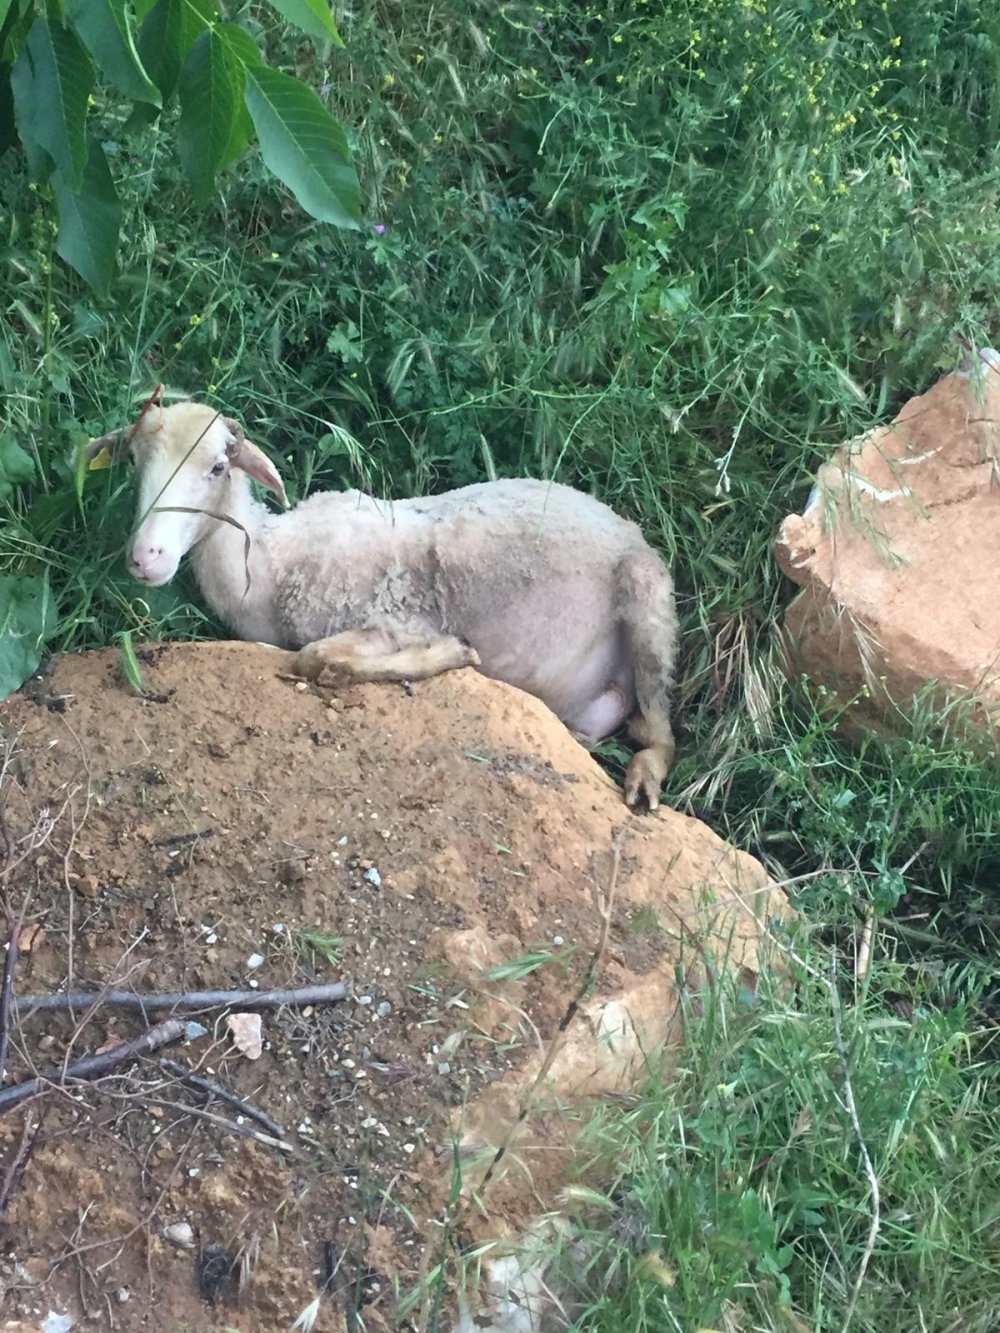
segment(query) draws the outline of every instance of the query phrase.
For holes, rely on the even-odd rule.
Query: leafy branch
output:
[[[57,253],[97,292],[106,291],[114,270],[122,210],[104,147],[88,128],[93,90],[100,85],[135,103],[138,122],[160,114],[177,100],[177,149],[195,200],[202,205],[211,199],[217,175],[242,156],[255,138],[265,164],[310,215],[341,227],[357,227],[361,211],[360,192],[344,131],[314,91],[291,76],[267,66],[253,37],[240,24],[225,21],[215,0],[53,0],[0,0],[0,154],[20,148],[35,181],[51,186],[58,213]],[[274,11],[316,41],[343,46],[325,0],[270,0]]]

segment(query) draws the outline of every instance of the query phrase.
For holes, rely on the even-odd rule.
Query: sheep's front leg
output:
[[[371,682],[394,682],[425,679],[452,669],[479,665],[480,659],[475,650],[455,637],[448,635],[420,638],[381,628],[369,628],[345,632],[307,644],[296,654],[293,671],[298,676],[331,686]]]

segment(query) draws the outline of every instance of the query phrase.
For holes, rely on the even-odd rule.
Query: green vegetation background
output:
[[[0,162],[0,579],[46,573],[53,602],[51,650],[215,632],[187,581],[149,592],[128,581],[120,555],[132,508],[127,473],[117,469],[73,479],[79,441],[127,421],[155,381],[226,407],[282,462],[291,495],[353,483],[403,495],[499,475],[555,475],[592,490],[637,519],[675,568],[684,621],[679,760],[669,796],[763,858],[806,914],[794,951],[795,994],[715,993],[692,1013],[692,1053],[667,1090],[655,1075],[636,1106],[605,1112],[589,1131],[609,1192],[579,1204],[594,1249],[580,1329],[994,1329],[1000,1322],[1000,1135],[995,1057],[998,794],[996,764],[918,710],[909,738],[842,747],[805,689],[793,696],[774,662],[772,632],[787,594],[769,553],[777,522],[805,502],[815,468],[832,446],[890,414],[956,360],[955,334],[988,343],[997,320],[1000,19],[976,0],[722,0],[539,4],[363,0],[337,16],[345,50],[323,50],[276,25],[264,30],[271,61],[316,87],[349,132],[368,210],[363,230],[343,233],[307,218],[251,158],[232,168],[207,210],[191,205],[167,125],[125,134],[125,109],[110,99],[94,108],[126,211],[118,275],[98,299],[53,257],[53,204],[9,152]],[[872,966],[854,978],[850,965],[866,922],[872,923]],[[831,948],[849,965],[831,979],[825,960]],[[229,5],[238,22],[255,7]]]

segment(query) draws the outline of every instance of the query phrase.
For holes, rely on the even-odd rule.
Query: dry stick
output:
[[[23,911],[14,919],[8,913],[8,939],[0,989],[0,1085],[4,1080],[9,1049],[10,1033],[10,1019],[12,1003],[14,977],[19,953],[19,938],[23,922]]]
[[[158,1023],[136,1038],[120,1043],[102,1053],[84,1057],[49,1075],[43,1075],[20,1084],[0,1089],[0,1113],[51,1088],[62,1087],[66,1080],[95,1078],[110,1072],[119,1065],[143,1055],[184,1036],[185,1024],[181,1019],[173,1018]]]
[[[167,1057],[160,1057],[155,1061],[159,1067],[174,1075],[186,1085],[222,1100],[237,1109],[243,1114],[254,1119],[278,1139],[284,1139],[287,1131],[281,1124],[242,1097],[218,1083],[196,1072],[180,1062]]]
[[[25,1171],[39,1138],[45,1116],[45,1109],[34,1123],[29,1115],[25,1117],[19,1143],[7,1168],[0,1190],[0,1221],[2,1221],[8,1202]]]
[[[144,994],[121,990],[71,992],[47,995],[30,995],[15,1000],[14,1009],[18,1018],[36,1012],[107,1006],[145,1012],[159,1009],[186,1010],[239,1006],[244,1009],[261,1009],[338,1002],[347,996],[347,984],[339,982],[294,988],[265,991],[247,989],[165,992]]]
[[[160,1098],[146,1094],[136,1094],[143,1102],[176,1111],[205,1121],[222,1129],[227,1133],[251,1138],[267,1146],[278,1148],[287,1153],[295,1153],[295,1146],[282,1138],[263,1133],[246,1125],[242,1125],[201,1108],[182,1104],[164,1098]]]
[[[829,963],[830,971],[829,990],[834,1039],[843,1077],[844,1101],[858,1144],[871,1196],[872,1216],[870,1229],[843,1322],[845,1333],[850,1327],[880,1229],[880,1185],[863,1134],[853,1092],[848,1052],[842,1036],[840,1000],[837,986],[836,955],[831,949]]]

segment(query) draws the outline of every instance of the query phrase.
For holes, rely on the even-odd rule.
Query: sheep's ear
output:
[[[112,461],[118,461],[124,453],[125,432],[121,430],[116,430],[91,441],[85,447],[84,452],[87,463],[88,470],[96,470],[108,467]]]
[[[226,446],[226,452],[233,467],[240,468],[255,480],[278,496],[284,507],[288,508],[288,501],[281,477],[267,456],[255,445],[246,439],[241,424],[230,417],[222,419],[231,437]]]

